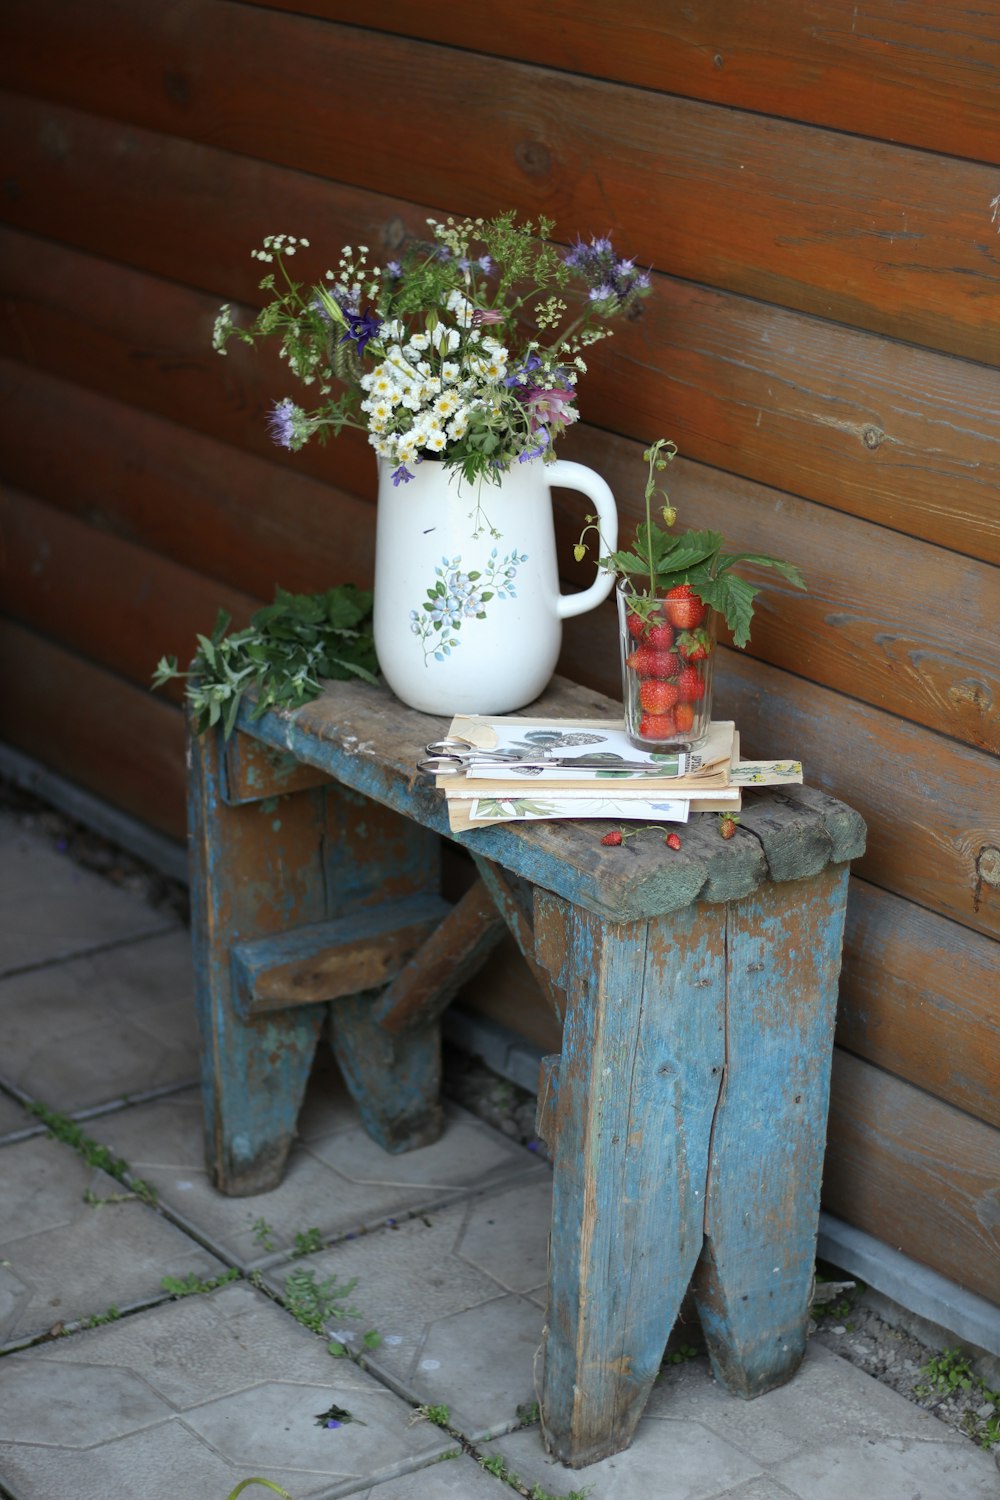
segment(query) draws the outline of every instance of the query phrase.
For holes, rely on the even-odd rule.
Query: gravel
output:
[[[819,1264],[810,1336],[865,1372],[984,1447],[995,1446],[1000,1465],[1000,1362],[979,1351],[950,1347],[946,1331],[934,1328],[851,1278],[840,1269]],[[118,886],[142,895],[155,910],[189,923],[189,903],[186,885],[167,877],[18,786],[0,779],[0,809],[12,814],[24,828],[35,832],[80,864]],[[444,1090],[451,1098],[506,1136],[545,1156],[545,1149],[535,1135],[535,1096],[495,1074],[480,1060],[446,1044],[444,1051]],[[701,1346],[695,1317],[685,1309],[682,1346],[673,1339],[668,1349],[682,1347],[686,1358]]]

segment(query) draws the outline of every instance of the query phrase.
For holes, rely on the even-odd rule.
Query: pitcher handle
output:
[[[545,466],[545,475],[549,485],[567,488],[580,492],[592,501],[597,513],[600,536],[599,555],[606,555],[617,550],[618,520],[615,501],[609,486],[597,473],[585,466],[571,461],[557,460]],[[615,580],[614,574],[599,572],[595,582],[586,590],[572,594],[559,594],[557,609],[560,620],[579,615],[593,609],[607,598],[613,588]]]

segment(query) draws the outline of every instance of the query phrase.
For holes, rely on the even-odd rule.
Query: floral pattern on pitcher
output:
[[[461,644],[457,634],[464,621],[487,618],[486,603],[517,597],[515,583],[519,566],[528,560],[528,555],[513,551],[502,558],[494,547],[483,570],[462,571],[462,556],[442,557],[441,566],[435,568],[437,582],[429,589],[421,610],[410,610],[411,631],[420,638],[425,666],[432,660],[442,661]]]

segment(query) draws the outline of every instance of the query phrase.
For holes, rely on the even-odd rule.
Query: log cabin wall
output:
[[[671,491],[684,523],[717,525],[732,542],[789,557],[806,570],[808,596],[769,584],[746,656],[725,651],[716,692],[751,753],[801,755],[809,779],[856,806],[869,822],[869,848],[853,875],[825,1191],[831,1212],[998,1303],[998,1049],[1000,476],[1000,9],[926,0],[631,1],[531,0],[496,11],[411,0],[5,0],[0,75],[4,167],[0,177],[3,669],[0,735],[10,745],[173,836],[183,837],[183,750],[179,700],[148,693],[151,666],[163,651],[185,659],[222,604],[239,620],[278,583],[297,591],[371,580],[375,466],[363,440],[350,438],[288,458],[270,444],[262,414],[287,389],[277,362],[239,347],[222,360],[210,348],[217,305],[256,306],[258,270],[248,251],[278,229],[310,237],[318,276],[348,242],[389,251],[429,214],[548,213],[562,239],[605,233],[656,273],[643,318],[594,351],[580,401],[584,419],[561,450],[607,476],[628,526],[642,501],[641,447],[662,434],[679,444]],[[562,671],[616,695],[614,627],[607,609],[568,625]],[[584,580],[570,558],[579,512],[559,514],[567,579]]]

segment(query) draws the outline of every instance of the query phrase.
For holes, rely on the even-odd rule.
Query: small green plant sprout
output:
[[[82,1322],[80,1326],[85,1329],[96,1328],[118,1320],[122,1315],[116,1306],[110,1305],[105,1312],[93,1315]]]
[[[645,489],[645,521],[637,526],[631,549],[624,549],[599,557],[599,567],[616,575],[627,597],[629,611],[641,621],[649,621],[659,609],[663,596],[686,585],[702,603],[717,610],[726,619],[736,647],[743,648],[749,642],[754,600],[760,589],[732,571],[739,563],[776,570],[796,589],[806,588],[801,573],[795,566],[762,553],[725,553],[722,534],[708,530],[670,534],[678,515],[656,478],[678,454],[675,443],[661,438],[642,454],[648,468]],[[591,530],[601,538],[596,518],[590,516],[573,553],[580,562],[588,551],[584,539]],[[654,505],[659,519],[654,521]]]
[[[681,1344],[666,1353],[663,1361],[663,1365],[680,1365],[696,1358],[699,1352],[693,1347],[685,1344]]]
[[[161,1279],[161,1287],[177,1300],[188,1296],[206,1294],[234,1281],[240,1279],[241,1273],[237,1268],[231,1268],[214,1278],[200,1279],[195,1271],[182,1278],[166,1276]]]
[[[297,1259],[320,1251],[325,1247],[320,1229],[315,1226],[295,1233],[292,1254]]]
[[[443,1404],[420,1405],[413,1411],[406,1425],[411,1426],[421,1421],[426,1421],[443,1428],[447,1429],[450,1422],[450,1410],[448,1406]]]
[[[286,1308],[303,1326],[320,1335],[324,1334],[326,1322],[330,1319],[353,1318],[359,1316],[358,1311],[346,1304],[346,1299],[357,1284],[357,1277],[341,1285],[333,1275],[318,1283],[315,1271],[297,1267],[285,1278],[283,1302]]]
[[[90,1165],[103,1171],[130,1189],[132,1195],[151,1205],[155,1205],[157,1198],[155,1190],[148,1184],[137,1178],[132,1177],[129,1165],[125,1160],[115,1157],[109,1149],[90,1137],[70,1117],[51,1110],[41,1103],[33,1102],[28,1107],[30,1112],[39,1117],[46,1126],[49,1135],[71,1146]],[[93,1201],[85,1196],[84,1201]]]
[[[277,1246],[273,1238],[275,1232],[274,1227],[264,1217],[259,1217],[254,1221],[252,1233],[253,1240],[266,1252],[272,1252],[276,1250]]]
[[[923,1396],[939,1393],[945,1396],[970,1391],[980,1384],[977,1376],[972,1371],[970,1359],[957,1347],[943,1351],[940,1355],[931,1357],[921,1372],[925,1383],[915,1387],[916,1394]]]
[[[499,1479],[504,1480],[508,1479],[508,1472],[502,1455],[496,1454],[494,1455],[480,1457],[479,1462],[482,1469]]]
[[[137,1200],[138,1194],[131,1192],[117,1194],[112,1193],[105,1196],[101,1196],[88,1187],[83,1194],[83,1200],[88,1206],[97,1207]]]
[[[538,1401],[517,1405],[516,1414],[523,1426],[533,1425],[540,1420],[540,1409]]]

